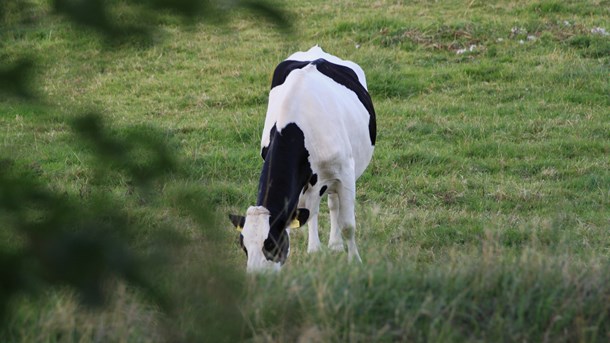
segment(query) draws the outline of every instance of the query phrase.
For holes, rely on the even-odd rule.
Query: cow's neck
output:
[[[279,132],[276,132],[272,135],[261,173],[258,193],[257,206],[263,206],[270,211],[271,234],[275,236],[285,229],[290,218],[297,206],[301,191],[311,176],[312,172],[308,160],[308,153],[304,145],[304,136],[302,131],[296,124],[290,123]]]

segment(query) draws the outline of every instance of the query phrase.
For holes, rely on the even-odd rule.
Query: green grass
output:
[[[187,274],[206,266],[197,250],[204,248],[205,235],[173,205],[185,190],[206,197],[220,213],[241,212],[254,203],[260,164],[258,149],[273,67],[291,53],[319,43],[326,51],[357,62],[364,68],[378,118],[378,142],[372,163],[357,185],[357,237],[364,264],[348,266],[345,254],[306,255],[307,233],[297,230],[292,236],[292,255],[281,275],[244,278],[244,288],[235,287],[240,306],[235,337],[255,341],[494,341],[604,342],[610,340],[610,37],[590,33],[595,26],[610,29],[609,1],[440,1],[376,1],[292,1],[285,6],[292,14],[297,33],[287,37],[241,12],[224,27],[196,24],[184,27],[172,17],[162,18],[152,45],[124,43],[115,48],[52,16],[0,31],[0,61],[7,65],[26,55],[35,56],[36,71],[31,82],[42,101],[37,105],[13,99],[0,100],[0,153],[57,191],[85,197],[92,191],[108,192],[124,204],[141,231],[133,233],[141,243],[169,222],[179,228],[176,235],[185,236],[194,252],[173,271],[195,298],[199,286],[210,287],[204,273]],[[168,318],[137,296],[137,290],[124,290],[106,311],[92,313],[74,308],[74,297],[66,290],[53,291],[47,299],[16,299],[15,315],[5,332],[8,341],[80,342],[103,341],[149,342],[167,339],[157,325]],[[111,132],[119,138],[144,128],[163,138],[182,167],[178,174],[150,190],[162,195],[160,202],[142,210],[138,196],[130,191],[130,181],[115,176],[98,182],[90,167],[92,151],[73,134],[71,120],[90,110],[101,112]],[[195,305],[178,310],[173,325],[189,340],[201,340],[211,328],[198,326],[202,318]],[[244,268],[244,259],[228,222],[216,225],[228,252],[227,267]],[[0,246],[8,248],[20,245],[17,237],[2,232]],[[328,215],[321,218],[323,240],[328,240]],[[132,151],[133,159],[147,162],[147,151]],[[31,16],[50,11],[42,3]],[[473,45],[473,51],[457,54]]]

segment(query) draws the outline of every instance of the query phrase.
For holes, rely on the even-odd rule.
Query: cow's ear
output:
[[[229,214],[229,218],[237,231],[241,232],[242,231],[244,226],[245,226],[245,217],[237,215]]]
[[[298,228],[304,225],[307,221],[309,217],[310,213],[308,209],[302,208],[300,208],[295,211],[294,217],[289,226],[289,228]]]

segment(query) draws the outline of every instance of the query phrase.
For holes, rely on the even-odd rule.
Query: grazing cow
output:
[[[321,197],[328,193],[328,205],[330,212],[331,228],[329,246],[331,250],[343,250],[342,234],[347,241],[348,259],[361,261],[355,240],[355,211],[356,180],[364,171],[372,158],[376,137],[375,112],[368,92],[364,73],[358,65],[350,61],[345,61],[325,52],[316,45],[307,52],[297,52],[278,65],[274,72],[261,144],[261,155],[264,160],[259,182],[257,204],[248,209],[246,217],[230,215],[231,222],[241,231],[240,242],[247,256],[247,271],[257,271],[266,269],[279,270],[289,254],[289,232],[291,227],[298,227],[308,221],[309,233],[308,252],[317,251],[320,247],[318,232],[318,214]]]

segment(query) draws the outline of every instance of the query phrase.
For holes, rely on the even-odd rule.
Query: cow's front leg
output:
[[[310,212],[309,218],[307,222],[308,230],[308,245],[307,252],[310,253],[316,252],[320,250],[321,244],[319,237],[318,226],[318,217],[320,201],[320,198],[315,191],[313,187],[310,187],[301,197],[299,200],[299,207],[307,208]]]
[[[308,224],[308,244],[307,253],[311,253],[319,251],[321,244],[319,237],[318,230],[318,213],[314,213],[316,214],[311,215]]]

